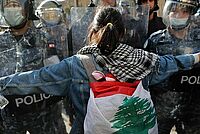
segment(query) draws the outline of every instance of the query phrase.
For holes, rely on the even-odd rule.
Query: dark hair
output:
[[[124,34],[124,26],[120,12],[116,9],[111,7],[101,7],[97,12],[95,16],[93,21],[90,26],[88,38],[90,44],[96,43],[102,54],[107,55],[111,53],[114,49],[116,49],[119,44],[120,37],[121,38]]]

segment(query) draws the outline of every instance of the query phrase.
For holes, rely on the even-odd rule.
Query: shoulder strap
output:
[[[96,68],[91,54],[86,54],[88,55],[79,55],[80,59],[82,62],[82,63],[86,70],[87,74],[89,78],[89,81],[92,82],[96,81],[92,75],[92,72],[96,70]]]

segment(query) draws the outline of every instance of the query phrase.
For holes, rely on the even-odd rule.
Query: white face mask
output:
[[[181,18],[177,19],[177,18],[170,17],[169,19],[171,27],[174,28],[185,28],[188,24],[188,18]]]
[[[13,26],[17,26],[21,24],[24,20],[25,18],[22,14],[22,8],[18,7],[13,7],[15,8],[11,7],[13,8],[8,7],[10,8],[4,8],[4,15],[5,19],[9,25],[13,27]]]

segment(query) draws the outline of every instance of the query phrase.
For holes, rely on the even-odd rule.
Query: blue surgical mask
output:
[[[22,8],[18,7],[13,7],[15,8],[11,7],[13,8],[8,7],[10,8],[4,8],[4,15],[6,22],[7,20],[8,25],[12,26],[12,27],[20,25],[24,20],[25,18],[22,14]]]
[[[177,19],[177,18],[170,17],[169,19],[171,27],[174,28],[185,28],[188,24],[188,18],[181,18]]]

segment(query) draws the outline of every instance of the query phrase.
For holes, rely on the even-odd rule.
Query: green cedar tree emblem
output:
[[[154,126],[156,122],[156,118],[155,111],[150,102],[146,99],[142,99],[138,97],[132,97],[128,99],[127,97],[123,100],[122,105],[119,106],[118,111],[117,111],[113,120],[111,120],[112,126],[112,128],[118,129],[117,130],[114,134],[148,134],[148,130]]]

